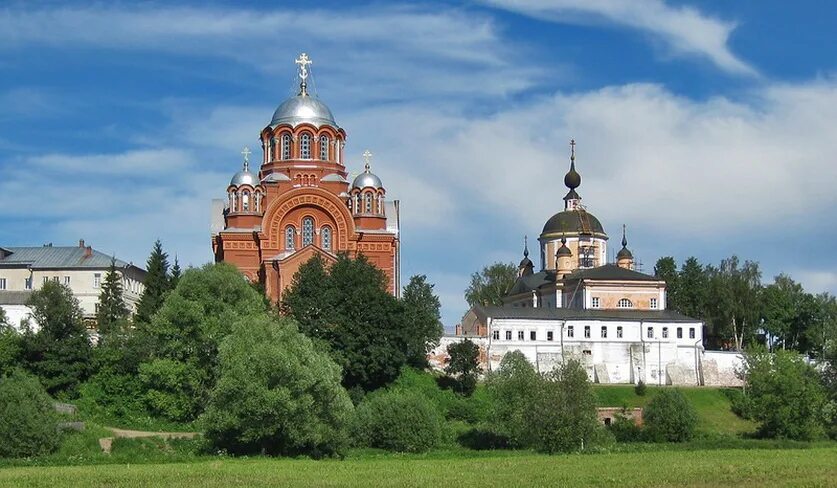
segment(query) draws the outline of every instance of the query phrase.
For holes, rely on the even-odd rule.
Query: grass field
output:
[[[724,390],[719,388],[691,387],[679,388],[693,404],[699,417],[699,430],[708,433],[734,434],[751,433],[756,429],[756,423],[740,418],[732,412],[729,398],[725,395]],[[648,386],[645,396],[636,395],[633,386],[611,385],[606,386],[596,385],[594,389],[598,399],[597,404],[601,406],[621,407],[626,406],[630,408],[637,407],[644,407],[660,388]]]
[[[124,487],[149,486],[181,487],[278,486],[447,486],[484,488],[494,486],[661,486],[736,487],[787,486],[825,487],[837,485],[837,447],[817,449],[763,450],[660,451],[655,452],[554,456],[530,454],[506,455],[500,453],[470,457],[430,458],[419,456],[394,456],[336,461],[249,459],[223,459],[190,463],[155,465],[109,465],[62,467],[32,467],[0,469],[0,487],[79,486]]]

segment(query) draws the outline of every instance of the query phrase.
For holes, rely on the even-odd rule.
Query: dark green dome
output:
[[[616,259],[633,259],[632,253],[625,247],[624,247],[616,254]]]
[[[598,237],[607,238],[607,236],[600,221],[593,215],[583,210],[565,210],[554,215],[548,220],[544,226],[540,237],[561,237],[563,233],[569,236],[577,236],[582,234],[591,235]]]

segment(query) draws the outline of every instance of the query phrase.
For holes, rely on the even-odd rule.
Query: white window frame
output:
[[[0,290],[6,290],[7,286],[7,279],[5,278],[0,278]]]
[[[70,286],[71,281],[71,277],[69,276],[64,276],[64,285],[69,286]]]
[[[96,289],[100,288],[101,284],[101,273],[94,273],[93,278],[93,288],[97,288]]]
[[[547,331],[547,341],[553,341],[554,339],[554,335],[553,331]]]
[[[291,136],[287,133],[282,135],[281,140],[281,160],[287,160],[291,158]]]
[[[662,330],[662,338],[667,339],[669,336],[669,332],[668,327],[663,327]]]
[[[328,149],[329,139],[327,135],[321,135],[319,139],[320,145],[320,159],[326,161],[328,160]]]
[[[512,331],[510,330],[506,330],[505,333],[505,340],[512,340]]]
[[[652,339],[654,338],[654,328],[652,327],[647,327],[647,338]]]
[[[607,326],[601,326],[600,333],[600,337],[603,338],[607,338],[608,334],[607,330]]]
[[[623,327],[621,326],[617,326],[616,333],[616,337],[619,338],[623,338],[624,332]]]
[[[571,326],[567,326],[567,337],[570,338],[574,338],[574,326],[570,325]]]
[[[591,338],[591,328],[588,324],[587,326],[584,326],[584,338]]]
[[[500,331],[498,330],[494,330],[492,333],[492,339],[495,340],[499,340],[500,338]]]
[[[628,309],[633,308],[633,304],[631,300],[627,298],[620,298],[617,304],[617,307],[623,309]]]
[[[307,132],[303,132],[300,136],[300,159],[312,159],[312,155],[311,151],[312,147],[312,138],[311,134]]]
[[[658,302],[657,298],[650,298],[650,308],[653,309],[657,309],[658,307]]]
[[[599,308],[600,306],[600,297],[592,297],[592,308]]]

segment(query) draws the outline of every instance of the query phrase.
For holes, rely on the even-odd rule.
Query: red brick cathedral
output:
[[[345,130],[337,125],[330,110],[319,98],[308,93],[307,82],[311,61],[304,52],[298,59],[299,93],[280,104],[269,123],[260,133],[262,159],[258,169],[250,169],[249,150],[245,147],[243,166],[232,178],[227,189],[227,200],[213,200],[212,245],[216,261],[235,264],[250,281],[262,283],[271,300],[278,301],[299,267],[318,252],[331,261],[338,252],[347,252],[352,256],[363,254],[386,274],[390,292],[398,296],[400,279],[399,228],[399,202],[386,200],[386,191],[380,179],[371,172],[371,152],[364,151],[364,170],[349,183],[349,172],[344,164]]]

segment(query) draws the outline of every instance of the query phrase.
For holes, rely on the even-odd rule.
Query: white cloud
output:
[[[798,269],[791,273],[792,277],[803,285],[804,289],[810,293],[817,293],[828,292],[832,294],[837,294],[837,271],[809,269]]]
[[[673,7],[660,0],[483,0],[488,4],[547,21],[562,23],[581,23],[601,21],[625,26],[647,32],[665,41],[672,51],[677,54],[696,55],[704,57],[720,68],[728,72],[743,75],[756,75],[755,69],[734,55],[728,45],[730,35],[736,27],[735,23],[719,20],[703,14],[696,9],[688,6]]]

